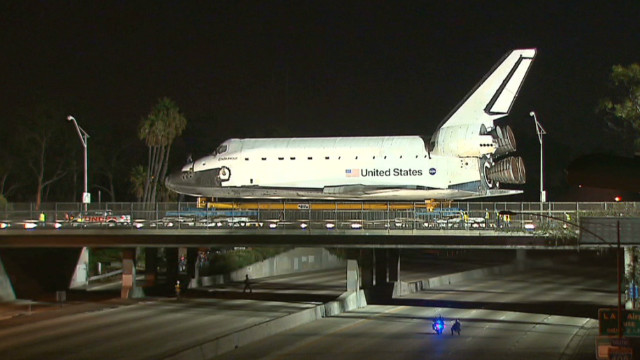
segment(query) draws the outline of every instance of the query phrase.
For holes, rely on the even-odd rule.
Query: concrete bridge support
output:
[[[0,249],[0,261],[4,266],[6,274],[4,280],[0,280],[0,286],[6,289],[10,285],[13,289],[15,298],[54,301],[56,291],[67,291],[75,270],[82,248],[23,248],[21,249]],[[9,292],[2,296],[12,297]]]
[[[179,255],[179,249],[174,247],[172,248],[165,248],[166,264],[166,271],[167,287],[173,290],[175,285],[179,279],[178,273]],[[181,284],[183,289],[186,284]]]
[[[156,248],[145,248],[145,286],[163,292],[158,286],[171,293],[175,292],[176,281],[180,281],[181,289],[185,290],[191,281],[197,274],[197,263],[198,248],[183,248],[171,247],[169,248],[164,248],[160,251]],[[179,270],[180,254],[186,253],[187,262],[186,267],[186,275]],[[161,274],[158,273],[158,267],[161,256],[160,253],[164,253],[166,268],[165,273]],[[166,280],[162,280],[163,276]]]
[[[348,252],[349,259],[357,260],[359,266],[360,284],[371,296],[376,297],[390,298],[393,294],[394,284],[400,281],[400,249],[365,249],[354,252]]]
[[[154,287],[157,285],[158,269],[158,248],[153,247],[149,247],[144,249],[145,253],[145,282],[147,287]]]
[[[360,273],[358,265],[358,261],[354,259],[349,259],[347,262],[347,277],[346,275],[347,283],[347,292],[355,292],[360,290]]]
[[[400,281],[400,254],[398,249],[375,249],[373,260],[375,263],[375,281],[374,286],[385,286],[390,283]]]
[[[368,289],[372,288],[375,284],[375,255],[373,249],[363,249],[358,251],[357,256],[353,258],[356,259],[359,266],[360,278],[360,286],[364,289]]]
[[[400,282],[400,249],[387,249],[387,256],[388,282]]]
[[[127,248],[122,250],[122,279],[121,298],[126,299],[143,297],[144,295],[141,288],[137,285],[136,278],[136,267],[135,263],[136,259],[136,248]]]
[[[86,289],[89,283],[89,248],[83,246],[81,253],[77,262],[76,267],[69,286],[70,289]]]
[[[16,299],[16,298],[11,282],[2,262],[0,258],[0,302],[7,301],[12,301]]]
[[[388,277],[387,256],[386,258],[387,253],[387,249],[374,249],[373,257],[373,261],[375,265],[374,268],[374,281],[373,286],[379,286],[388,282]]]
[[[188,280],[185,283],[185,287],[194,282],[192,281],[198,277],[197,259],[198,257],[198,248],[187,248],[187,255],[186,257],[187,263],[186,267]]]

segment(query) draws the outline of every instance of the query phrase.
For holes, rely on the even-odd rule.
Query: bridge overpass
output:
[[[43,204],[39,210],[31,203],[7,204],[0,212],[0,248],[41,247],[99,247],[244,246],[315,246],[361,248],[373,247],[386,248],[475,248],[496,249],[511,248],[560,250],[608,246],[605,242],[581,241],[580,220],[586,217],[620,217],[627,219],[640,216],[640,202],[449,202],[435,207],[427,203],[315,202],[285,202],[217,203],[218,208],[201,208],[194,202],[184,202],[148,204],[134,203],[106,203],[90,204],[85,212],[81,203],[57,203]],[[516,216],[499,216],[506,211],[521,214]]]
[[[285,229],[265,231],[260,229],[232,229],[154,229],[146,230],[128,229],[36,230],[31,231],[11,230],[0,233],[0,248],[49,248],[92,247],[127,248],[138,247],[150,248],[167,247],[271,247],[292,246],[364,249],[365,248],[400,249],[507,249],[552,250],[576,250],[580,245],[577,237],[569,238],[555,238],[548,235],[527,233],[518,231],[474,230],[365,230],[358,231]],[[607,244],[586,244],[587,247],[607,246]]]
[[[178,248],[187,248],[188,276],[193,278],[198,247],[289,246],[345,248],[349,257],[358,261],[363,287],[384,286],[398,281],[401,249],[446,249],[515,250],[521,259],[527,250],[566,250],[593,249],[612,246],[611,235],[584,238],[580,221],[595,215],[630,220],[640,212],[639,203],[556,203],[470,202],[465,203],[449,203],[444,207],[428,210],[422,203],[382,204],[382,210],[361,202],[360,208],[352,203],[336,203],[335,208],[313,211],[311,204],[298,203],[278,209],[269,208],[220,210],[197,208],[195,203],[154,204],[112,203],[92,204],[87,213],[81,214],[82,204],[45,204],[40,211],[29,204],[13,204],[0,212],[3,225],[0,231],[0,258],[8,275],[0,267],[0,294],[4,283],[23,283],[28,288],[21,291],[28,293],[29,287],[65,289],[78,265],[82,247],[122,248],[123,256],[123,297],[133,296],[135,286],[135,248],[145,248],[147,268],[157,268],[158,248],[166,248],[167,278],[171,284],[177,279]],[[636,238],[625,236],[625,246],[640,244]],[[504,210],[521,214],[510,218],[497,216]],[[637,224],[628,226],[627,233],[639,233]],[[47,218],[44,222],[38,221],[41,211]],[[85,215],[84,221],[77,221],[78,215]]]

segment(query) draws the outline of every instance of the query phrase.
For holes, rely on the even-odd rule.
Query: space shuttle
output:
[[[517,194],[522,190],[502,189],[500,184],[525,184],[525,168],[521,158],[513,155],[516,150],[516,141],[510,126],[498,126],[495,121],[508,115],[536,55],[536,49],[519,49],[508,52],[443,120],[430,138],[417,136],[327,137],[227,139],[210,154],[184,165],[181,170],[168,176],[165,181],[166,186],[177,193],[200,197],[238,199],[383,200],[459,200]]]

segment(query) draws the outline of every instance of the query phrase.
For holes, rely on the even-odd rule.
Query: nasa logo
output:
[[[434,168],[430,168],[429,170],[429,174],[431,175],[435,175],[436,173],[436,169]]]

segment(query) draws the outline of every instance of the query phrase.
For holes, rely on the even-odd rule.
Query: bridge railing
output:
[[[512,218],[498,217],[499,212],[505,210],[528,213],[536,213],[578,223],[581,216],[640,216],[640,203],[633,202],[452,202],[437,208],[427,208],[424,203],[395,203],[369,210],[367,203],[337,202],[332,210],[326,206],[319,210],[313,210],[310,202],[296,202],[299,206],[292,210],[285,205],[280,209],[259,206],[251,210],[217,209],[213,208],[199,209],[196,202],[176,202],[151,204],[123,202],[105,202],[88,204],[86,213],[82,203],[59,203],[44,203],[38,208],[32,203],[10,203],[0,207],[0,221],[13,226],[28,222],[38,222],[41,212],[46,215],[47,223],[58,223],[69,227],[86,228],[92,222],[78,222],[79,217],[89,216],[96,220],[104,219],[106,225],[137,227],[167,227],[178,228],[203,227],[214,228],[222,226],[238,228],[249,226],[276,228],[295,228],[400,229],[525,229],[560,226],[555,220],[525,214]],[[114,218],[119,220],[113,224]]]

